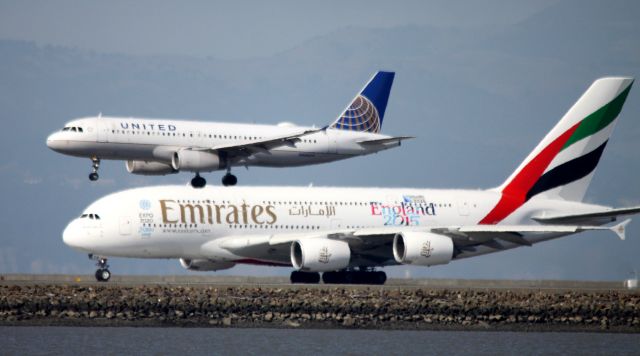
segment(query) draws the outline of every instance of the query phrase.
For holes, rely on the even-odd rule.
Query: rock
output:
[[[286,320],[283,324],[283,325],[296,328],[299,327],[300,327],[301,324],[297,322],[290,320]]]
[[[223,317],[222,324],[225,326],[231,326],[232,320],[230,317],[225,317],[224,319]]]
[[[274,316],[272,312],[267,312],[264,317],[264,320],[269,322],[272,321]]]
[[[342,325],[347,327],[351,327],[355,324],[355,320],[349,315],[346,315],[343,319]]]

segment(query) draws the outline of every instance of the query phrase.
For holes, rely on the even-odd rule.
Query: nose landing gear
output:
[[[108,268],[110,267],[107,263],[107,258],[102,257],[98,256],[94,256],[93,254],[89,254],[89,258],[95,260],[97,260],[96,265],[98,268],[95,273],[96,280],[100,282],[106,282],[110,279],[111,275],[111,273]]]
[[[89,180],[92,181],[97,181],[99,178],[98,171],[100,164],[100,159],[97,157],[91,157],[92,165],[92,173],[89,174]]]

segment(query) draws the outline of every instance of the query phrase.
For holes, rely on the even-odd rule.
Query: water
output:
[[[458,355],[535,354],[545,355],[556,354],[604,355],[621,354],[635,355],[640,354],[640,334],[503,332],[415,331],[343,330],[181,328],[78,327],[0,327],[0,355],[50,354],[69,354],[84,355],[92,353],[102,355],[142,354],[147,355],[181,354],[260,355],[270,354],[287,355],[413,355],[436,354]]]

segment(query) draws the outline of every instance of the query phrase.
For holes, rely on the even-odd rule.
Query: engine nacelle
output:
[[[402,232],[394,235],[393,246],[393,254],[396,262],[403,264],[429,266],[449,263],[453,256],[453,241],[449,237],[428,232]]]
[[[177,171],[170,165],[158,162],[137,161],[133,160],[129,160],[125,162],[126,168],[129,173],[141,175],[164,175],[177,173]]]
[[[173,153],[171,165],[173,169],[181,171],[202,172],[208,172],[217,170],[221,168],[220,157],[215,153],[203,151],[187,150],[181,150]]]
[[[214,261],[206,259],[194,259],[196,260],[180,258],[180,263],[182,267],[188,270],[201,271],[214,271],[228,269],[234,267],[235,263],[231,262],[221,261]]]
[[[310,239],[304,239],[293,242],[291,246],[291,260],[293,267],[297,270],[316,272],[336,271],[346,268],[349,264],[351,255],[351,251],[347,242],[325,238],[312,238]]]

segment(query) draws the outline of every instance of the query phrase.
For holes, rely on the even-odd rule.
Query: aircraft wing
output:
[[[236,144],[220,145],[209,148],[210,151],[226,152],[230,157],[241,156],[249,156],[252,154],[259,152],[267,152],[272,149],[283,146],[294,146],[296,142],[299,142],[301,137],[321,131],[323,129],[303,129],[290,133],[286,135],[274,136],[259,140],[252,141],[240,144]]]
[[[579,224],[600,225],[616,221],[619,217],[637,214],[640,213],[640,206],[636,206],[632,207],[611,209],[594,212],[578,214],[557,215],[533,217],[534,220],[544,224]]]
[[[626,227],[630,219],[613,226],[561,225],[478,225],[456,226],[416,227],[391,227],[356,229],[341,229],[332,231],[248,236],[232,236],[210,242],[202,246],[205,252],[208,244],[216,244],[216,248],[223,248],[236,255],[251,259],[268,260],[277,263],[286,264],[290,263],[290,246],[292,242],[312,238],[321,238],[342,240],[348,242],[354,256],[376,265],[393,264],[392,245],[394,237],[398,233],[410,231],[415,232],[427,232],[447,236],[451,238],[454,244],[455,254],[482,245],[498,249],[504,249],[502,242],[507,242],[529,247],[532,243],[525,238],[523,234],[570,234],[584,231],[603,230],[610,230],[624,240]]]

